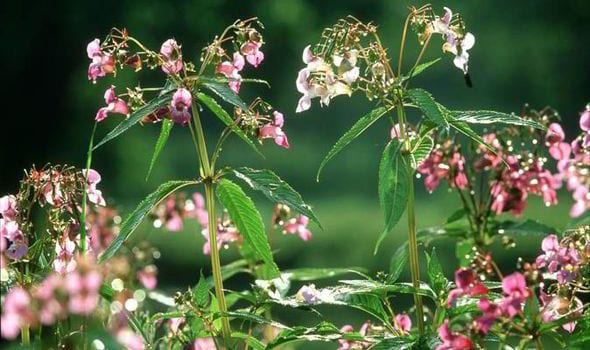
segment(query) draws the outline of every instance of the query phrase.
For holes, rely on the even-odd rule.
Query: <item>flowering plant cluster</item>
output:
[[[413,349],[468,350],[497,346],[504,349],[541,349],[553,341],[563,348],[582,349],[589,345],[590,309],[587,298],[590,291],[590,108],[586,107],[578,120],[582,133],[568,143],[557,113],[549,107],[539,111],[526,108],[519,115],[486,110],[459,111],[447,108],[423,88],[411,87],[414,77],[425,72],[442,58],[422,63],[432,39],[442,39],[442,53],[450,53],[470,88],[469,59],[475,40],[460,16],[447,7],[439,13],[428,5],[418,8],[411,7],[403,27],[396,66],[383,45],[376,25],[349,16],[323,31],[319,42],[305,46],[295,88],[301,95],[295,113],[310,111],[315,98],[325,107],[336,97],[360,92],[377,105],[343,134],[320,164],[317,179],[326,164],[366,130],[387,115],[388,123],[378,174],[378,197],[385,221],[375,247],[376,253],[406,212],[408,240],[393,253],[389,270],[372,275],[359,269],[314,267],[282,270],[276,265],[271,244],[273,232],[297,236],[304,241],[312,239],[311,221],[322,227],[317,217],[298,192],[271,170],[218,164],[225,140],[233,134],[259,154],[262,140],[271,139],[282,149],[291,147],[283,129],[286,116],[260,97],[246,103],[240,95],[246,83],[269,83],[244,76],[265,62],[262,25],[257,19],[237,20],[205,46],[198,61],[188,60],[176,39],[167,39],[157,51],[148,48],[125,29],[112,29],[104,40],[96,39],[87,44],[89,81],[114,79],[120,69],[153,70],[162,77],[161,87],[128,86],[124,92],[110,81],[104,94],[105,105],[97,110],[85,168],[51,165],[27,171],[16,194],[0,198],[1,337],[28,346],[55,348],[133,349],[290,349],[294,343],[329,342],[336,349]],[[91,168],[93,151],[118,137],[137,124],[158,124],[161,128],[147,172],[146,182],[176,125],[190,135],[198,169],[193,178],[163,182],[122,219],[115,208],[108,205],[99,187],[101,175]],[[168,232],[194,230],[205,239],[202,250],[212,263],[191,288],[173,293],[159,289],[156,262],[161,253],[143,240],[131,245],[132,237],[145,219]],[[439,227],[417,228],[415,178],[422,178],[429,193],[445,183],[459,198],[462,206]],[[540,197],[547,206],[557,205],[558,191],[564,185],[573,196],[572,221],[560,231],[535,221],[519,219],[532,197]],[[371,318],[358,327],[342,319],[304,326],[285,324],[272,315],[276,309],[308,311],[320,316],[319,305],[354,308]],[[511,248],[521,234],[541,236],[538,257],[522,258],[504,274],[494,259],[497,240]],[[449,280],[433,246],[440,239],[455,240],[459,267],[455,269],[454,281]],[[243,188],[259,192],[274,205],[268,229],[261,214]],[[410,67],[403,66],[409,29],[417,34],[420,51]],[[223,287],[226,280],[238,274],[247,275],[250,287],[235,291]],[[98,127],[119,114],[121,121],[98,142],[93,142]],[[241,258],[223,265],[221,256],[232,244]],[[322,279],[352,275],[357,279],[341,279],[335,285],[320,286]],[[406,309],[399,302],[401,295],[412,295],[413,305]],[[408,283],[401,280],[407,265],[412,279]],[[204,135],[208,131],[220,126],[219,133]],[[420,243],[427,247],[421,260]],[[218,139],[213,148],[205,140]]]

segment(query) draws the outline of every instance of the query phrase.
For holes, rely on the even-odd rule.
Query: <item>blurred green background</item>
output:
[[[376,23],[393,59],[397,57],[401,32],[408,6],[424,4],[407,1],[313,1],[309,0],[253,1],[115,1],[8,2],[3,4],[2,19],[3,132],[0,138],[3,159],[0,175],[0,193],[15,192],[23,168],[48,162],[82,166],[95,112],[103,103],[103,90],[112,83],[112,77],[103,78],[95,86],[87,80],[86,44],[95,37],[103,38],[112,26],[123,27],[154,49],[171,36],[183,45],[185,59],[197,59],[201,48],[234,19],[256,16],[266,25],[264,50],[266,59],[258,70],[248,69],[244,75],[269,79],[273,88],[243,86],[245,99],[261,94],[286,116],[286,128],[292,148],[285,151],[268,142],[264,148],[266,159],[259,158],[234,139],[225,146],[222,163],[274,169],[313,205],[326,230],[313,227],[314,239],[305,243],[292,236],[273,239],[277,262],[282,268],[363,266],[373,273],[387,268],[390,255],[407,236],[403,220],[375,257],[372,252],[383,219],[378,207],[376,186],[378,161],[389,133],[385,120],[368,131],[328,165],[319,184],[314,177],[321,160],[341,134],[372,106],[361,96],[337,97],[328,108],[321,109],[315,100],[311,110],[296,116],[294,112],[299,95],[293,85],[298,70],[302,67],[301,52],[305,46],[318,40],[321,30],[347,14]],[[576,128],[578,115],[590,98],[588,85],[590,54],[590,2],[584,1],[434,1],[434,8],[441,12],[444,5],[462,14],[468,28],[477,38],[471,53],[470,71],[475,88],[468,89],[449,55],[413,83],[429,90],[445,105],[459,109],[492,109],[518,112],[525,102],[539,109],[549,104],[560,111],[570,137]],[[143,180],[159,129],[153,126],[137,127],[95,153],[93,167],[103,173],[102,191],[124,214],[163,180],[195,177],[195,159],[187,130],[177,126],[150,181]],[[209,270],[207,259],[201,252],[203,240],[196,226],[175,235],[143,226],[135,238],[152,240],[163,252],[159,262],[161,286],[171,289],[182,289],[196,281],[200,269]],[[426,195],[420,182],[417,214],[420,228],[440,223],[454,210],[458,200],[442,188],[434,195]],[[532,199],[525,215],[561,228],[568,220],[569,196],[563,193],[557,209],[545,209],[538,198]],[[502,265],[513,269],[517,257],[534,258],[540,240],[529,239],[510,250],[498,249]],[[452,243],[438,246],[449,277],[456,263]],[[140,76],[144,87],[161,83],[161,72],[141,72]],[[99,125],[99,137],[119,123],[118,115]],[[119,90],[138,77],[125,71],[117,83]],[[209,116],[204,121],[207,132],[219,132],[219,124]],[[434,43],[427,52],[426,59],[440,55],[440,46]],[[294,314],[289,321],[315,321],[306,314]],[[227,285],[231,288],[245,288],[246,281],[238,279]],[[269,218],[271,207],[260,199],[260,209]],[[224,262],[236,257],[232,249],[222,254]],[[411,45],[415,50],[415,36],[409,35]]]

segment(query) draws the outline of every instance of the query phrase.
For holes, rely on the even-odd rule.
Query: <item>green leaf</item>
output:
[[[355,272],[352,268],[298,268],[300,269],[295,269],[283,271],[282,276],[283,277],[291,281],[308,281],[317,280],[336,277]]]
[[[246,167],[241,167],[232,170],[236,177],[244,181],[249,186],[255,190],[261,191],[268,199],[274,203],[284,204],[288,206],[292,209],[310,218],[322,227],[318,219],[309,205],[304,202],[300,194],[273,172],[269,170],[258,170]]]
[[[470,139],[478,144],[482,145],[491,152],[496,153],[495,149],[484,141],[482,137],[473,130],[466,122],[456,119],[455,115],[449,110],[445,107],[440,104],[437,104],[444,115],[450,126],[458,132],[461,133]]]
[[[475,252],[474,248],[475,244],[473,239],[462,240],[457,242],[456,247],[456,256],[459,260],[461,267],[469,267],[473,261]]]
[[[167,104],[171,101],[172,92],[172,88],[165,88],[159,96],[153,99],[143,106],[134,111],[125,119],[112,130],[99,142],[93,147],[93,151],[120,135],[139,122],[146,116],[154,112]]]
[[[477,111],[452,111],[452,113],[458,121],[463,121],[472,124],[503,124],[532,127],[538,129],[543,130],[547,129],[544,126],[537,122],[532,120],[524,119],[515,115],[514,113],[510,114],[495,111],[483,110]]]
[[[256,143],[247,136],[238,125],[236,125],[234,120],[214,99],[207,95],[199,92],[197,95],[199,101],[203,102],[204,105],[239,137],[255,151],[255,152],[264,157]]]
[[[444,291],[446,290],[449,285],[449,281],[445,276],[441,265],[436,253],[436,251],[433,247],[432,253],[430,255],[426,254],[427,262],[427,272],[430,284],[436,295],[440,295]]]
[[[418,139],[413,140],[412,145],[412,149],[410,155],[410,161],[412,168],[417,169],[427,157],[428,157],[434,146],[434,140],[429,136],[425,136]]]
[[[384,107],[380,107],[375,109],[368,114],[362,117],[339,139],[322,161],[319,168],[316,176],[316,180],[319,181],[320,173],[327,163],[337,154],[361,134],[381,117],[387,113],[388,109]]]
[[[225,101],[245,111],[249,110],[248,109],[248,105],[233,91],[229,88],[228,84],[224,83],[217,82],[210,80],[205,80],[201,79],[201,85],[205,87],[214,93]]]
[[[173,126],[174,122],[168,119],[163,119],[161,126],[161,130],[155,146],[151,161],[149,167],[146,177],[146,181],[147,181],[160,154],[164,148],[166,144]]]
[[[549,234],[559,232],[555,228],[548,226],[532,219],[528,219],[522,222],[517,222],[509,220],[501,222],[494,226],[494,230],[495,230],[499,233],[511,235],[521,236],[536,235],[542,237],[544,237]]]
[[[200,273],[200,278],[196,286],[193,291],[193,298],[196,304],[201,307],[206,306],[209,302],[209,287],[207,281],[203,275],[202,270]]]
[[[418,65],[409,73],[409,77],[406,80],[414,77],[420,74],[432,66],[436,63],[441,60],[441,58],[437,58],[431,61],[422,63]]]
[[[379,187],[378,189],[381,208],[384,214],[385,220],[385,227],[377,241],[374,253],[376,253],[382,241],[398,222],[406,208],[409,191],[409,181],[412,181],[407,170],[406,161],[401,153],[401,146],[397,140],[392,140],[386,147],[382,156],[379,169]]]
[[[280,275],[279,270],[273,259],[269,243],[268,243],[264,226],[262,219],[253,202],[243,191],[238,185],[226,179],[221,179],[216,190],[219,200],[228,211],[230,217],[236,225],[239,232],[243,237],[248,245],[255,251],[257,255],[268,267],[271,273],[272,279]]]
[[[403,243],[398,249],[391,259],[389,273],[387,280],[387,284],[393,284],[398,280],[402,273],[405,266],[408,261],[408,249],[407,244]]]
[[[200,183],[199,181],[169,181],[159,186],[158,189],[146,197],[126,219],[122,224],[118,234],[99,257],[97,262],[103,263],[117,252],[121,246],[135,230],[152,209],[152,208],[169,195],[179,189],[190,185],[194,185]]]
[[[234,332],[231,334],[231,338],[243,340],[246,344],[253,349],[258,350],[264,350],[265,346],[262,342],[255,338],[251,335],[238,332]]]
[[[398,337],[389,339],[385,339],[376,344],[369,349],[373,350],[401,350],[412,349],[415,343],[416,343],[416,339],[408,336]]]
[[[445,222],[445,224],[449,224],[457,221],[465,217],[468,213],[468,211],[464,208],[460,208],[462,209],[459,209],[449,216]]]
[[[434,99],[430,93],[423,89],[418,88],[414,89],[407,90],[407,94],[412,101],[416,104],[427,118],[436,124],[441,127],[447,128],[449,124],[440,108],[438,103]]]

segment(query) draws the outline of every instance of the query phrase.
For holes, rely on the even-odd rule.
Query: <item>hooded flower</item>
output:
[[[240,90],[242,77],[239,73],[244,67],[244,57],[238,52],[233,53],[233,62],[225,61],[218,64],[216,68],[216,72],[221,74],[229,79],[229,86],[231,90],[238,94]]]
[[[178,73],[182,70],[183,66],[182,56],[181,52],[180,47],[174,39],[168,39],[161,45],[160,52],[164,62],[162,65],[162,69],[165,73],[170,74]]]
[[[519,271],[504,277],[502,281],[502,289],[505,295],[500,305],[504,314],[511,318],[520,312],[525,301],[531,296],[531,292],[527,287],[525,277]]]
[[[290,147],[288,142],[287,135],[283,132],[282,128],[284,124],[284,119],[283,114],[277,111],[273,111],[273,120],[272,122],[261,127],[259,131],[259,139],[273,138],[277,145],[287,149]]]
[[[88,70],[88,79],[95,82],[98,77],[104,77],[108,73],[113,73],[115,69],[115,61],[113,56],[109,54],[104,53],[102,50],[99,39],[95,39],[87,45],[87,54],[91,61]]]
[[[442,325],[438,329],[438,334],[443,343],[436,347],[436,350],[469,350],[474,349],[474,345],[472,341],[467,337],[457,333],[451,331],[449,325],[449,320],[445,319]]]
[[[307,228],[309,221],[308,217],[304,215],[299,215],[299,217],[290,219],[284,223],[283,228],[285,233],[292,234],[298,234],[300,238],[304,241],[309,241],[312,237],[312,232]]]
[[[488,289],[480,282],[476,279],[476,275],[472,270],[465,268],[460,268],[455,273],[455,282],[458,287],[450,291],[447,302],[450,307],[458,297],[467,295],[468,296],[474,296],[486,294],[488,293]]]
[[[190,116],[189,109],[191,108],[192,100],[191,93],[187,89],[183,88],[179,88],[173,95],[171,104],[172,108],[171,116],[173,121],[180,125],[184,125],[189,122]]]
[[[258,67],[264,59],[264,53],[260,49],[263,43],[251,41],[248,41],[242,45],[241,49],[241,53],[246,56],[246,61],[254,67]]]
[[[129,111],[128,107],[125,101],[118,97],[115,92],[115,86],[112,85],[110,88],[105,91],[104,98],[107,105],[108,106],[100,108],[96,114],[95,121],[100,122],[107,118],[108,114],[112,113],[119,114],[128,115]]]

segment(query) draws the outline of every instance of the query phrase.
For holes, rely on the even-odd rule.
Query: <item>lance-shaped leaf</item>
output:
[[[394,139],[386,146],[381,159],[379,170],[379,183],[378,188],[380,204],[382,210],[385,218],[385,227],[376,243],[375,252],[376,253],[382,241],[398,222],[406,209],[409,191],[409,181],[412,181],[408,173],[406,165],[406,160],[401,152],[401,146],[399,142]]]
[[[282,277],[290,281],[309,281],[316,280],[325,279],[352,273],[359,273],[356,271],[363,270],[362,268],[298,268],[300,269],[295,269],[283,271]]]
[[[378,107],[358,120],[336,143],[322,161],[317,173],[316,180],[319,181],[320,174],[325,165],[337,154],[380,118],[389,110],[384,107]]]
[[[262,156],[263,156],[257,145],[245,134],[235,122],[233,118],[218,104],[216,100],[205,94],[198,92],[197,95],[199,101],[201,102],[216,116],[227,126],[239,137],[246,143],[257,153]]]
[[[434,143],[433,139],[429,136],[423,136],[425,137],[418,138],[412,141],[412,149],[410,155],[410,163],[412,168],[417,169],[422,163],[429,155],[432,150]]]
[[[514,114],[515,113],[509,114],[495,111],[483,110],[477,111],[451,111],[456,120],[466,122],[472,124],[498,124],[496,123],[523,126],[527,126],[542,130],[547,129],[542,125],[534,120],[524,119]]]
[[[173,126],[174,122],[168,119],[164,119],[161,124],[161,130],[155,146],[154,150],[146,177],[146,181],[147,181],[159,156],[164,148],[166,144]]]
[[[217,195],[224,208],[228,210],[229,215],[246,242],[256,253],[257,257],[266,264],[270,272],[271,278],[279,277],[279,270],[274,261],[261,216],[251,200],[238,185],[226,179],[221,179],[216,190]]]
[[[165,88],[159,96],[153,99],[143,106],[134,111],[105,136],[101,141],[96,144],[93,149],[96,149],[117,137],[142,120],[146,116],[154,112],[163,107],[171,101],[172,91],[170,88]]]
[[[434,99],[430,93],[423,89],[418,88],[414,89],[407,90],[407,94],[412,101],[416,104],[427,118],[436,124],[441,127],[448,128],[449,123],[446,119],[444,114],[439,107],[439,105]]]
[[[288,206],[292,209],[312,219],[321,227],[321,224],[309,205],[304,202],[300,194],[296,191],[287,183],[280,178],[273,172],[269,170],[258,170],[245,167],[241,167],[232,170],[236,177],[244,181],[250,187],[255,190],[261,191],[268,199],[274,203],[284,204]]]
[[[387,277],[387,284],[393,284],[398,280],[402,273],[404,268],[408,261],[408,247],[406,243],[404,243],[397,249],[391,260],[390,265],[389,273]]]
[[[208,79],[206,80],[201,79],[200,84],[217,95],[225,101],[245,111],[248,110],[248,106],[235,92],[231,90],[227,84],[213,81]]]
[[[418,65],[409,73],[408,77],[404,77],[405,79],[403,80],[407,80],[412,78],[420,74],[432,66],[436,63],[441,60],[441,58],[437,58],[433,60],[430,60],[432,61],[422,63]]]
[[[125,220],[122,224],[119,233],[99,257],[97,262],[103,263],[117,252],[121,246],[135,230],[152,209],[155,206],[172,193],[186,186],[198,184],[200,181],[169,181],[159,186],[157,190],[147,196]]]

